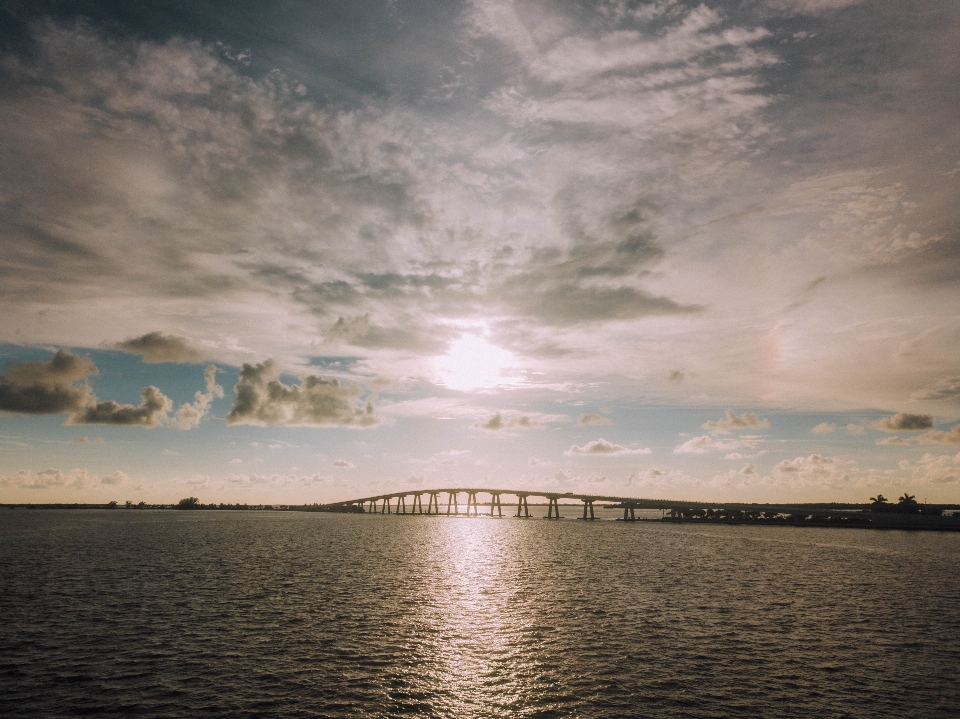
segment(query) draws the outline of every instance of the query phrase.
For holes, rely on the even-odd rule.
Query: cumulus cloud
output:
[[[749,413],[745,413],[738,416],[730,409],[727,408],[725,418],[715,421],[707,421],[701,427],[715,433],[726,433],[734,429],[746,429],[769,428],[769,423],[767,419],[760,419],[757,414]]]
[[[233,406],[226,418],[227,424],[340,426],[345,427],[373,427],[381,421],[374,411],[373,398],[369,396],[362,407],[356,406],[362,392],[358,385],[343,385],[336,379],[326,379],[311,375],[302,376],[300,384],[286,385],[279,380],[279,368],[274,360],[270,359],[257,365],[243,364],[235,390],[237,396]]]
[[[502,429],[515,427],[526,428],[533,428],[539,426],[539,422],[526,415],[511,416],[505,419],[501,412],[496,412],[493,416],[486,420],[481,420],[473,424],[474,427],[490,431],[498,431]]]
[[[925,453],[915,466],[911,466],[909,462],[903,462],[901,468],[911,470],[911,481],[916,484],[953,484],[960,483],[960,453],[953,455],[936,455],[929,453]]]
[[[761,442],[763,438],[756,436],[742,436],[736,439],[717,439],[707,435],[692,438],[674,448],[673,452],[679,454],[705,454],[716,451],[732,452],[740,449],[755,449]],[[737,455],[730,458],[743,458],[743,455]]]
[[[902,438],[898,436],[885,438],[877,441],[877,445],[924,445],[947,444],[960,444],[960,423],[945,431],[933,429],[922,434],[907,438]]]
[[[355,468],[356,465],[346,460],[338,459],[333,462],[332,466],[340,468]]]
[[[128,475],[121,471],[117,470],[109,475],[102,477],[100,481],[102,485],[115,486],[125,484],[129,479]]]
[[[198,362],[203,360],[203,355],[188,344],[185,338],[169,335],[164,335],[157,330],[138,337],[128,339],[111,345],[112,348],[139,355],[148,363],[166,363],[170,362],[183,363]]]
[[[781,473],[814,472],[819,471],[825,471],[826,467],[836,464],[837,460],[831,457],[825,457],[819,454],[812,454],[806,457],[798,457],[792,460],[786,459],[777,464],[774,470]]]
[[[834,432],[837,428],[836,423],[823,422],[815,426],[810,431],[815,434],[828,434]]]
[[[631,449],[601,438],[597,440],[589,442],[582,446],[572,445],[564,454],[570,456],[577,455],[600,456],[623,455],[652,454],[651,448]]]
[[[578,423],[581,425],[593,425],[597,426],[604,425],[609,425],[612,423],[610,419],[599,414],[581,414]]]
[[[0,476],[0,486],[6,486],[24,489],[40,490],[53,489],[84,489],[97,482],[97,476],[84,469],[73,469],[66,472],[52,468],[37,472],[23,470],[8,476]]]
[[[223,398],[224,394],[223,388],[217,384],[215,378],[217,370],[216,365],[209,365],[206,369],[204,375],[206,387],[206,392],[197,391],[194,396],[196,400],[192,403],[186,403],[180,407],[170,421],[171,425],[179,429],[188,430],[199,426],[201,420],[208,414],[213,398]]]
[[[6,375],[0,376],[0,411],[16,412],[22,414],[57,414],[77,411],[90,401],[91,389],[87,383],[75,384],[98,372],[96,366],[88,359],[77,357],[60,348],[49,362],[41,361],[23,362],[12,367]]]
[[[907,431],[918,431],[933,428],[933,417],[930,415],[926,415],[903,413],[899,413],[890,417],[881,419],[870,425],[872,429],[888,432]]]
[[[65,424],[72,425],[95,424],[105,424],[127,426],[137,426],[149,428],[160,426],[169,420],[168,412],[172,409],[174,403],[156,387],[150,386],[141,390],[142,401],[140,405],[120,404],[112,400],[101,402],[95,402],[79,410],[67,418]]]

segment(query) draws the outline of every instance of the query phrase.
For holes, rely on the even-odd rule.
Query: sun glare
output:
[[[448,353],[438,358],[435,362],[436,376],[442,384],[448,388],[463,391],[492,388],[497,386],[516,383],[517,378],[503,376],[503,371],[513,363],[513,355],[508,351],[495,346],[480,337],[468,334],[462,336],[451,344]]]

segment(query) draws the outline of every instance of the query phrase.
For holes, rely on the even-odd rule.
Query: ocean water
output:
[[[958,717],[960,711],[960,534],[843,529],[501,519],[248,512],[0,510],[0,715],[7,717],[115,716],[146,717]]]

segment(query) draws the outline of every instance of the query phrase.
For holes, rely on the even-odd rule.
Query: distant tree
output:
[[[113,509],[117,508],[119,502],[112,500],[108,502],[107,507],[107,508],[112,509]]]
[[[883,495],[878,493],[879,494],[875,497],[870,498],[870,500],[874,506],[881,506],[886,505],[888,501]]]
[[[905,492],[898,500],[898,508],[905,512],[914,512],[919,510],[919,506],[914,495],[910,495]]]
[[[127,509],[131,509],[134,505],[134,503],[132,501],[128,500],[125,503],[126,510]]]
[[[141,509],[146,507],[147,506],[145,501],[140,501],[136,506]]]
[[[200,505],[199,499],[195,497],[188,497],[180,500],[176,506],[177,509],[198,509]]]

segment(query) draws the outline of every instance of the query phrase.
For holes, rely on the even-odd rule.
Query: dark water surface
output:
[[[676,525],[672,524],[234,512],[0,510],[0,715],[7,717],[101,716],[322,717],[383,716],[494,717],[960,717],[960,534],[810,528]]]

